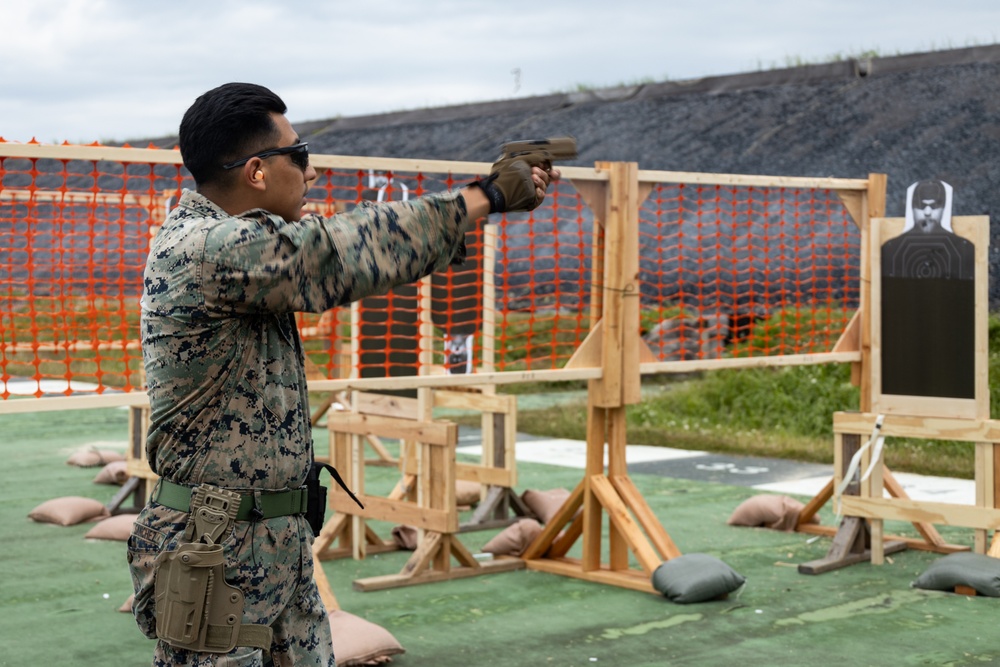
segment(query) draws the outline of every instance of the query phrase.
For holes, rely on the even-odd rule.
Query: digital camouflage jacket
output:
[[[311,214],[293,223],[259,209],[232,217],[199,193],[186,191],[153,240],[144,275],[141,321],[141,337],[151,411],[146,453],[152,469],[163,478],[185,485],[206,483],[237,490],[282,490],[302,486],[313,457],[303,352],[294,319],[295,311],[318,313],[445,269],[461,244],[468,225],[464,200],[458,193],[430,195],[412,201],[361,205],[351,212],[327,218]]]

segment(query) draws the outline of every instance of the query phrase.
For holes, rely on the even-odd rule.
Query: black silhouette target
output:
[[[891,277],[922,279],[949,279],[972,280],[974,276],[974,246],[967,240],[948,232],[928,234],[911,231],[889,241],[882,248],[882,274]]]
[[[884,243],[881,250],[881,318],[882,394],[969,399],[975,398],[975,314],[974,245],[970,241],[950,232],[928,234],[915,230],[900,235]]]

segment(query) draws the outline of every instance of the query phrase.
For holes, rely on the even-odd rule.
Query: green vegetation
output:
[[[831,413],[858,408],[859,390],[851,384],[849,365],[826,365],[722,370],[691,375],[644,376],[644,402],[627,408],[629,443],[832,463]],[[89,341],[138,340],[138,317],[116,300],[51,299],[37,301],[33,309],[15,294],[7,294],[8,303],[0,314],[0,340],[7,345],[3,368],[9,376],[69,377],[114,386],[141,381],[141,356],[137,349],[123,350],[118,343],[87,350]],[[581,344],[589,328],[589,316],[583,312],[553,311],[510,313],[499,326],[496,337],[498,369],[506,371],[562,368]],[[773,312],[768,319],[754,323],[748,337],[727,348],[725,356],[733,357],[807,353],[831,349],[852,313],[837,307],[820,309],[789,308]],[[966,478],[973,476],[974,459],[970,443],[890,440],[885,454],[892,470]],[[574,403],[536,410],[521,409],[518,418],[518,430],[540,435],[578,439],[586,438],[586,400],[581,398]],[[1000,414],[1000,378],[1000,316],[990,316],[989,337],[992,416]],[[585,389],[586,381],[579,382],[504,385],[501,391],[520,394],[543,394]],[[311,363],[324,368],[329,362],[329,341],[324,335],[304,342]],[[683,317],[681,310],[673,307],[642,312],[640,326],[646,331],[666,317]],[[29,342],[33,339],[51,347],[36,353]],[[94,327],[95,312],[112,322]],[[347,337],[349,328],[338,322],[339,335]]]
[[[627,409],[629,443],[828,463],[833,461],[831,416],[834,411],[858,409],[859,390],[851,384],[848,365],[828,365],[720,370],[672,381],[656,378],[644,378],[644,401]],[[913,440],[896,438],[887,440],[886,461],[892,470],[962,478],[973,477],[974,457],[971,443]],[[586,402],[582,399],[572,404],[538,410],[519,410],[518,430],[535,434],[578,439],[586,437]],[[991,417],[1000,414],[1000,316],[993,315],[989,324],[989,358],[991,389]]]

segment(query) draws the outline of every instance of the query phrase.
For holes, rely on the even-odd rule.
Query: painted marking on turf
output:
[[[608,639],[610,640],[619,639],[626,636],[639,636],[644,635],[654,630],[670,629],[686,623],[699,621],[703,619],[703,614],[679,614],[671,617],[664,620],[646,623],[626,628],[610,628],[605,630],[599,639]]]

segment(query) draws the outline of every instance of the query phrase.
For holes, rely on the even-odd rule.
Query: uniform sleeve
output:
[[[413,201],[362,205],[350,212],[332,217],[308,216],[295,223],[262,214],[260,222],[236,229],[213,229],[206,240],[202,282],[206,308],[216,313],[319,312],[371,295],[385,293],[394,287],[446,268],[462,241],[468,225],[465,201],[458,192],[422,197]]]

